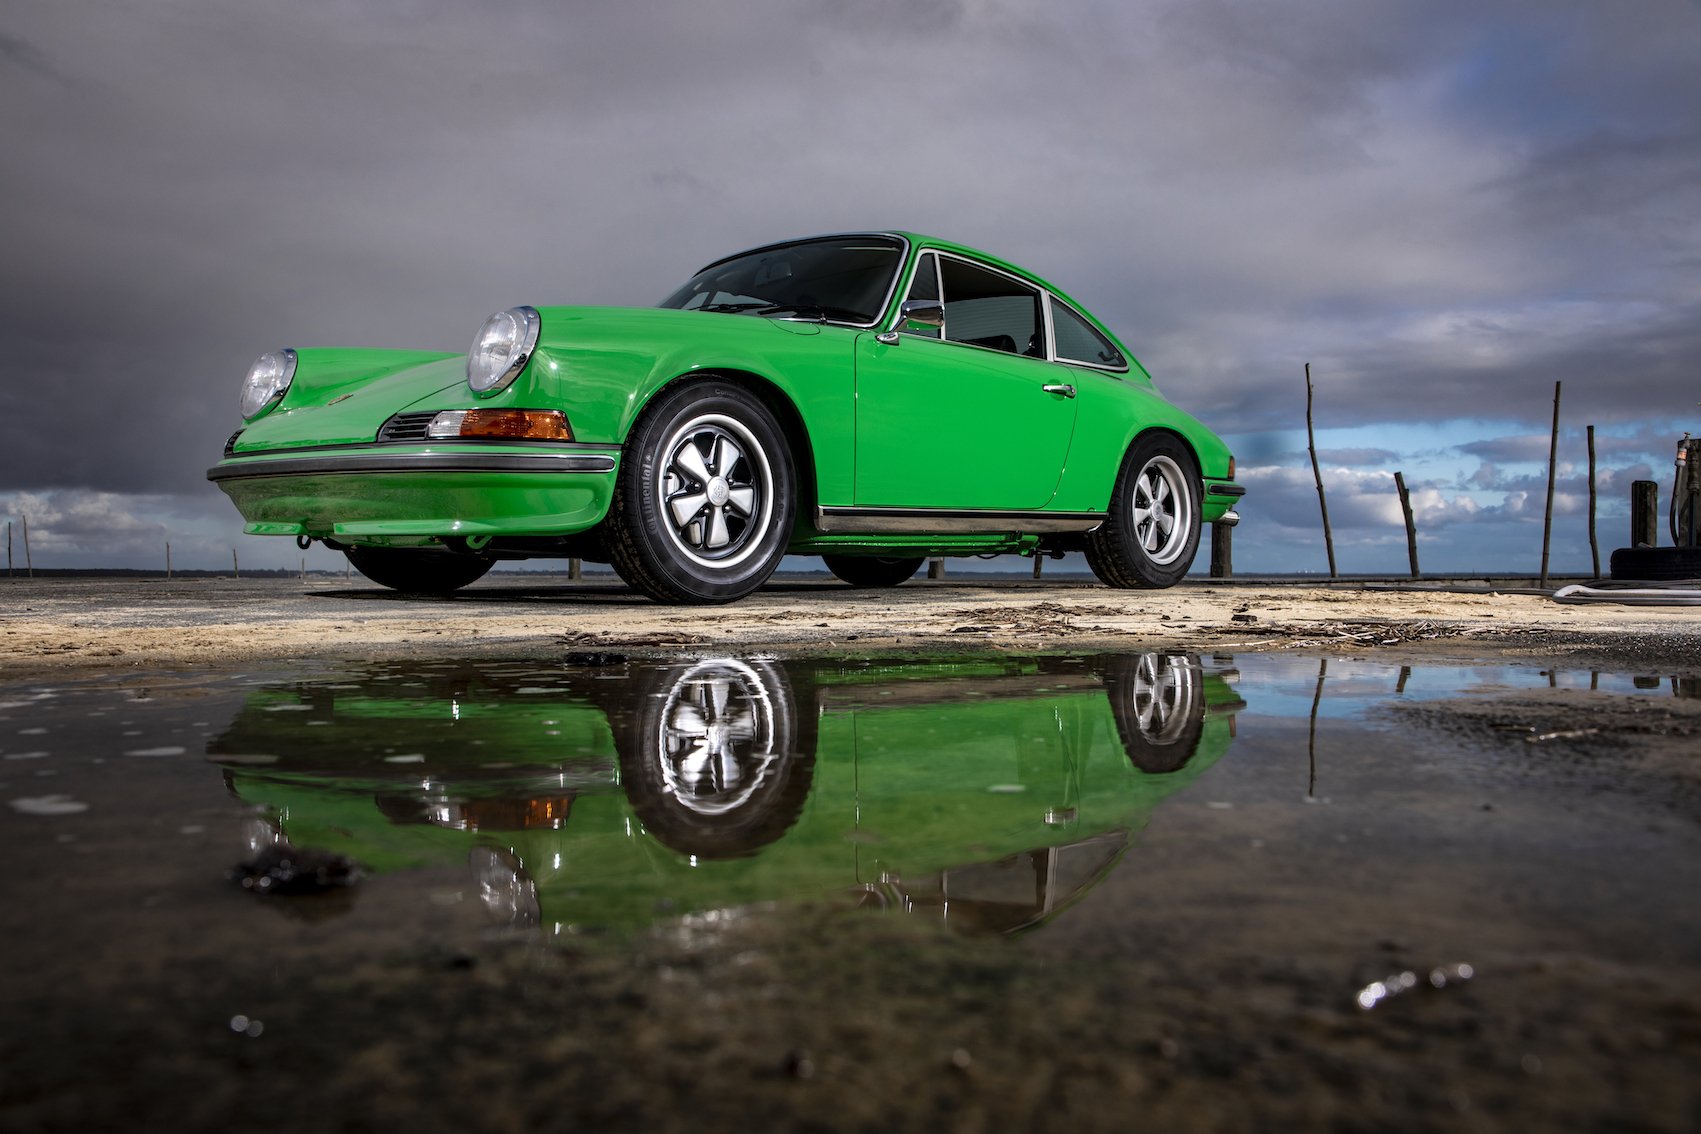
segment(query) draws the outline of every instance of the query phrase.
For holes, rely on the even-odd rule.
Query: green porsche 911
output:
[[[824,236],[766,246],[709,264],[655,308],[515,307],[487,319],[467,355],[376,349],[285,349],[259,358],[242,384],[243,423],[208,476],[232,498],[252,534],[291,536],[341,550],[368,579],[408,593],[447,593],[478,579],[498,560],[562,556],[609,563],[629,585],[664,603],[727,603],[760,587],[786,554],[821,555],[834,575],[856,586],[896,586],[932,556],[1081,551],[1098,577],[1113,587],[1169,587],[1193,563],[1203,523],[1235,523],[1233,457],[1219,437],[1163,399],[1147,374],[1103,326],[1046,282],[986,254],[925,236],[893,232]]]

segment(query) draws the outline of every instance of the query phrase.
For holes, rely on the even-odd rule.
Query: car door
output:
[[[872,333],[858,336],[856,364],[855,502],[859,506],[998,511],[1039,509],[1052,499],[1067,457],[1075,422],[1076,405],[1069,370],[1046,361],[1047,329],[1039,289],[1014,276],[952,254],[924,252],[910,287],[909,299],[943,299],[944,327],[904,324],[894,343]]]

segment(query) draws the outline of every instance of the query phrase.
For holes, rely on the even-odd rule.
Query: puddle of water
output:
[[[982,658],[837,664],[732,658],[579,668],[481,662],[331,668],[322,672],[140,677],[0,691],[0,759],[0,793],[16,816],[79,818],[76,823],[14,825],[9,842],[109,839],[124,862],[156,857],[155,828],[208,832],[200,876],[218,875],[240,851],[209,842],[244,812],[249,843],[287,844],[346,856],[372,877],[431,868],[465,875],[464,897],[501,921],[562,933],[639,928],[683,913],[769,902],[832,901],[926,913],[957,924],[1009,931],[1039,926],[1104,882],[1166,800],[1190,812],[1257,811],[1255,822],[1218,816],[1214,828],[1241,827],[1249,844],[1370,845],[1419,807],[1482,806],[1483,762],[1454,755],[1445,776],[1414,775],[1436,761],[1375,716],[1389,702],[1556,688],[1690,695],[1690,687],[1648,677],[1501,666],[1392,666],[1366,660],[1257,655],[1241,658],[1150,654],[1072,658]],[[1363,821],[1318,820],[1307,807],[1351,810]]]
[[[1013,937],[1017,955],[1057,966],[1059,987],[1090,1002],[1136,957],[1170,957],[1184,971],[1352,956],[1329,995],[1353,1010],[1386,1012],[1444,986],[1481,985],[1484,956],[1584,956],[1663,973],[1701,967],[1701,923],[1689,899],[1701,886],[1701,845],[1692,816],[1650,791],[1616,789],[1630,775],[1616,765],[1581,779],[1525,750],[1457,744],[1387,713],[1393,704],[1559,689],[1689,699],[1695,688],[1668,678],[1513,666],[1405,667],[1348,657],[1146,655],[910,660],[850,664],[741,658],[580,667],[479,661],[144,675],[0,688],[0,857],[8,866],[0,924],[14,954],[0,988],[156,977],[186,963],[323,962],[327,971],[427,950],[475,953],[495,934],[535,942],[633,939],[657,928],[694,933],[779,909],[832,967],[836,919],[885,910],[890,921]],[[310,897],[254,897],[226,879],[237,860],[290,853],[295,847],[356,868],[353,884]],[[233,1006],[231,1034],[259,1035]]]

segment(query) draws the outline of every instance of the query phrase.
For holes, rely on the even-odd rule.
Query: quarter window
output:
[[[936,255],[930,252],[920,256],[907,296],[907,300],[939,301],[940,289]],[[902,332],[922,337],[941,338],[943,334],[942,328],[906,321],[899,328]]]
[[[951,257],[939,258],[945,313],[944,337],[951,341],[1035,357],[1044,358],[1047,351],[1038,290],[1009,277]]]
[[[1122,354],[1108,339],[1076,312],[1053,299],[1051,306],[1057,360],[1120,369],[1126,368],[1126,361]]]

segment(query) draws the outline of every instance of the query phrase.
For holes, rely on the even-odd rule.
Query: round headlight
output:
[[[541,322],[538,312],[530,307],[515,307],[492,315],[482,324],[467,358],[467,379],[470,389],[476,394],[485,395],[497,392],[507,387],[526,365],[535,346]]]
[[[281,400],[288,389],[296,371],[297,359],[295,350],[286,349],[267,353],[259,357],[250,368],[243,383],[240,402],[242,416],[246,419],[254,418]]]

